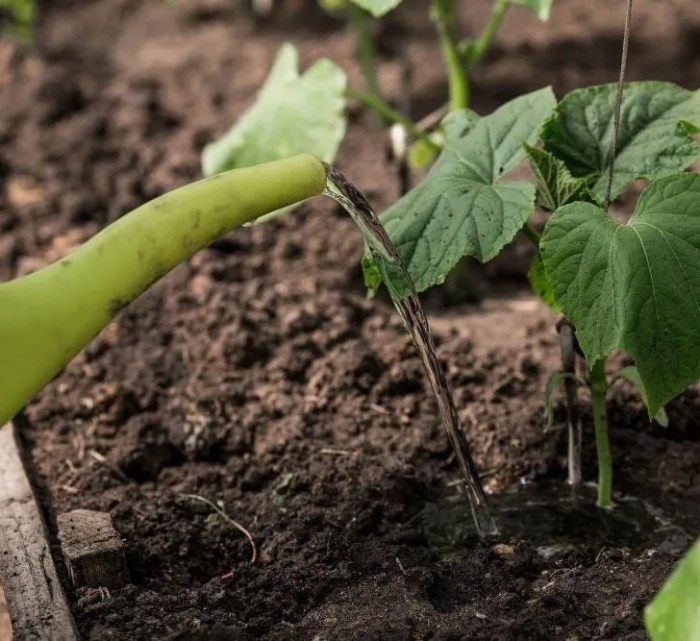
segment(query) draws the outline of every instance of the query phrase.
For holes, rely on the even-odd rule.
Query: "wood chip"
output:
[[[75,588],[87,587],[114,590],[121,588],[130,580],[123,549],[122,541],[113,526],[111,518],[108,513],[82,509],[78,509],[58,515],[57,520],[61,547],[71,580]]]

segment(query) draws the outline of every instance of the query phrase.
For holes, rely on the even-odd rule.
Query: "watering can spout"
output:
[[[325,168],[319,160],[308,154],[223,173],[174,190],[132,211],[89,240],[66,257],[34,273],[0,285],[0,426],[13,416],[81,351],[114,317],[123,308],[169,271],[220,236],[261,216],[322,193],[326,182]]]

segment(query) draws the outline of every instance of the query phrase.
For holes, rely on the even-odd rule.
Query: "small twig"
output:
[[[100,453],[93,449],[88,451],[88,455],[93,458],[97,462],[105,467],[121,480],[123,482],[128,484],[129,480],[123,472],[115,465],[110,462]]]
[[[326,448],[320,450],[321,454],[329,455],[352,456],[357,453],[351,451],[338,449]]]
[[[396,559],[395,560],[397,565],[404,576],[407,574],[405,569],[403,565],[398,556],[394,558]]]
[[[213,510],[217,514],[235,528],[239,530],[248,540],[252,549],[252,556],[250,562],[254,566],[257,561],[257,548],[251,533],[242,525],[227,514],[223,508],[208,499],[199,495],[189,494],[182,494],[181,496],[186,499],[204,504]]]
[[[619,134],[625,75],[628,55],[629,42],[631,31],[633,0],[627,0],[627,8],[625,20],[624,33],[619,76],[614,116],[613,137],[608,162],[608,176],[604,204],[605,211],[609,207],[611,199],[614,167],[613,166],[617,151],[617,146]]]
[[[449,112],[449,108],[448,104],[445,104],[429,113],[416,123],[416,126],[422,131],[427,131],[438,125]]]

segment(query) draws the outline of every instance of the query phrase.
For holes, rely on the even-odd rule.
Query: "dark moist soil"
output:
[[[375,639],[383,641],[410,639],[643,639],[642,609],[667,576],[689,537],[637,536],[606,534],[595,510],[564,546],[555,532],[508,527],[497,541],[479,543],[467,535],[451,546],[437,545],[463,515],[450,515],[459,478],[416,357],[387,300],[366,300],[357,264],[362,242],[348,219],[328,202],[315,201],[281,221],[238,231],[176,270],[122,314],[30,407],[28,437],[45,506],[51,515],[77,507],[109,511],[125,543],[132,584],[106,597],[94,591],[68,592],[84,639]],[[7,42],[0,43],[0,278],[10,278],[61,256],[121,213],[199,175],[198,151],[246,108],[282,41],[299,44],[304,63],[328,54],[357,78],[351,38],[341,24],[317,12],[315,3],[287,0],[273,19],[256,27],[232,0],[182,1],[103,0],[88,3],[56,1],[46,8],[37,53],[25,53]],[[525,293],[524,270],[530,249],[519,240],[493,266],[474,267],[446,293],[429,295],[431,321],[486,485],[500,493],[523,478],[536,490],[565,479],[562,431],[543,432],[543,390],[548,374],[558,367],[553,315]],[[505,23],[504,35],[473,84],[475,107],[484,113],[517,94],[551,82],[559,94],[577,86],[615,79],[623,2],[560,0],[548,27],[516,8]],[[700,497],[700,399],[693,389],[669,405],[670,429],[650,425],[635,391],[620,382],[609,395],[616,490],[626,495],[649,497],[694,535],[690,505]],[[631,79],[664,78],[695,88],[700,84],[700,7],[695,0],[638,4],[629,73]],[[438,106],[446,94],[437,47],[422,6],[408,2],[383,31],[381,76],[390,98],[397,95],[402,42],[414,61],[414,108],[418,116]],[[356,109],[337,163],[381,210],[396,197],[397,184],[380,137]],[[250,530],[259,549],[257,566],[245,537],[181,495],[187,493],[222,502],[227,512]],[[593,481],[596,468],[589,417],[586,409],[585,478]],[[489,2],[466,3],[464,27],[483,22]]]

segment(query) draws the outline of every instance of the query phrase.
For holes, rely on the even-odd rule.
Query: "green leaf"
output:
[[[402,0],[351,0],[355,4],[371,13],[374,17],[381,17],[399,5]]]
[[[556,302],[552,286],[548,278],[539,251],[533,259],[527,274],[528,280],[536,295],[551,308],[554,312],[558,313],[561,311]]]
[[[680,563],[650,604],[645,608],[645,622],[651,641],[700,641],[700,540],[698,540]]]
[[[645,405],[648,407],[648,403],[646,395],[638,369],[633,364],[619,369],[610,383],[620,379],[625,379],[638,389]],[[655,416],[654,419],[658,424],[665,428],[669,426],[669,420],[665,408],[662,407]]]
[[[690,91],[668,82],[633,82],[625,85],[622,105],[619,136],[613,170],[612,199],[616,198],[628,183],[638,178],[652,179],[684,170],[700,157],[699,149],[690,135],[688,127],[679,126],[680,122],[700,124],[700,91]],[[602,200],[606,190],[610,151],[612,147],[614,111],[617,88],[616,83],[572,91],[559,104],[555,113],[544,126],[543,135],[546,150],[562,160],[574,176],[586,178],[594,195]]]
[[[588,203],[572,203],[557,210],[547,224],[540,245],[547,276],[552,284],[556,300],[563,312],[575,324],[577,337],[589,363],[594,363],[616,348],[621,348],[634,359],[646,394],[650,416],[655,416],[663,405],[700,377],[700,325],[697,321],[700,310],[700,174],[682,174],[655,180],[642,193],[633,216],[626,225],[614,220],[600,208]]]
[[[435,144],[431,144],[428,140],[419,138],[412,143],[409,149],[409,165],[414,169],[421,169],[426,167],[436,159],[444,144],[445,138],[459,138],[465,136],[473,127],[479,119],[479,115],[468,109],[463,109],[448,113],[441,121],[438,129],[429,136],[430,140]]]
[[[449,113],[443,117],[440,123],[440,127],[446,139],[451,140],[458,140],[466,136],[475,126],[481,117],[475,112],[469,109],[460,109]]]
[[[541,21],[547,21],[550,17],[552,5],[554,0],[508,0],[512,4],[518,4],[526,7],[536,14]]]
[[[590,201],[591,197],[588,191],[586,180],[582,178],[574,178],[563,162],[548,152],[525,144],[525,149],[537,182],[537,189],[536,204],[540,207],[549,211],[553,211],[567,203],[579,200]]]
[[[490,115],[479,119],[473,126],[466,126],[469,116],[463,119],[462,135],[453,135],[459,128],[447,127],[445,148],[431,171],[421,183],[402,198],[381,217],[419,291],[440,283],[461,258],[467,255],[474,256],[483,262],[492,259],[516,235],[533,210],[535,191],[531,184],[523,181],[506,182],[500,179],[524,158],[523,141],[534,142],[543,121],[554,107],[555,99],[549,87],[510,101]]]
[[[302,153],[310,153],[329,163],[333,161],[345,132],[344,97],[346,78],[342,69],[328,60],[318,60],[301,76],[298,70],[298,53],[292,45],[286,44],[279,51],[271,71],[255,102],[221,139],[206,146],[202,155],[203,174],[207,176],[238,167],[245,167]]]
[[[369,296],[372,297],[377,293],[382,282],[382,275],[379,267],[367,250],[362,258],[361,267],[362,265],[364,284],[368,291]]]
[[[318,0],[319,6],[325,11],[332,13],[339,11],[345,8],[349,0]]]
[[[36,6],[34,0],[0,0],[0,31],[6,31],[23,42],[27,43],[31,42],[33,28],[36,18]]]

